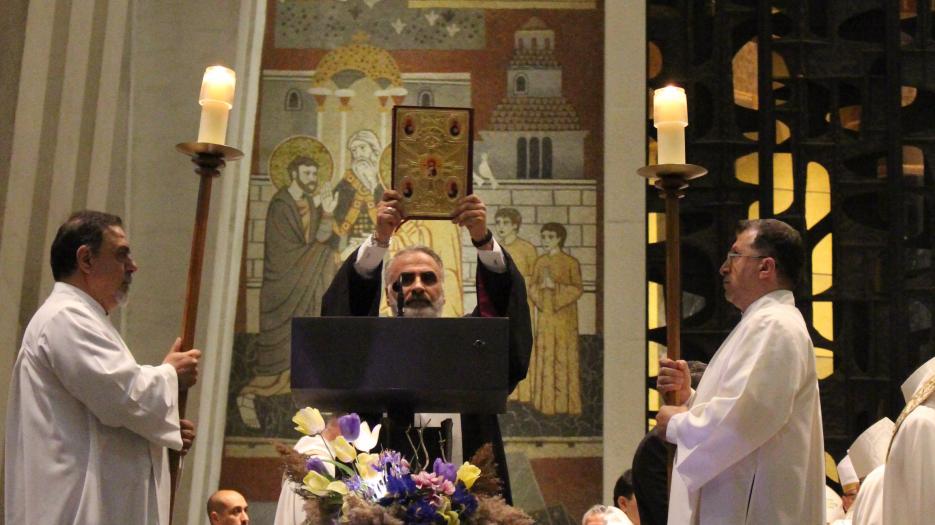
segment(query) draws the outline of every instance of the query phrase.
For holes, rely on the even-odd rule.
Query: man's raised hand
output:
[[[478,242],[483,240],[487,234],[487,217],[486,206],[480,198],[475,194],[470,194],[460,199],[456,208],[452,215],[452,222],[467,229],[473,241]]]
[[[677,361],[666,358],[661,358],[659,364],[659,372],[657,378],[657,390],[663,395],[669,392],[677,392],[679,404],[683,404],[688,400],[691,395],[691,377],[688,365],[686,361],[682,360]]]
[[[406,218],[405,211],[401,194],[395,190],[391,189],[386,189],[377,205],[377,217],[376,230],[374,234],[377,240],[381,242],[388,242],[397,228]]]
[[[176,370],[178,378],[179,390],[185,390],[196,384],[198,374],[197,365],[201,355],[201,350],[193,349],[183,352],[181,350],[181,338],[177,338],[163,361],[173,366]]]

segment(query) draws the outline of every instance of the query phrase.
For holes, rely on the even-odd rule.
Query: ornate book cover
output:
[[[472,154],[473,110],[469,108],[455,108],[394,106],[393,112],[392,155],[392,187],[402,194],[408,218],[425,219],[450,219],[459,198],[472,193]]]

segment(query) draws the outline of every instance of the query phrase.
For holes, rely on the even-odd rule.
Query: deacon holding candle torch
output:
[[[160,366],[139,365],[113,324],[109,315],[127,302],[133,275],[139,270],[120,216],[89,210],[75,212],[60,226],[51,247],[51,269],[56,286],[27,325],[10,381],[5,443],[4,521],[11,524],[66,523],[99,524],[123,523],[165,525],[170,522],[178,469],[178,458],[191,448],[195,435],[193,422],[184,419],[186,391],[196,383],[201,350],[192,349],[211,180],[227,160],[235,160],[243,154],[223,144],[234,92],[234,71],[218,66],[207,69],[199,100],[203,109],[198,143],[182,143],[176,148],[192,157],[202,176],[182,332]],[[166,462],[166,449],[176,454]]]
[[[655,91],[653,107],[658,146],[658,165],[641,168],[639,174],[655,179],[666,200],[666,281],[667,357],[660,360],[657,388],[667,403],[660,408],[656,418],[658,433],[677,448],[671,470],[668,524],[766,523],[779,525],[824,524],[824,469],[822,428],[814,350],[803,319],[792,294],[803,270],[804,250],[801,235],[789,225],[774,219],[743,221],[719,271],[727,300],[743,312],[741,320],[712,358],[696,390],[691,389],[688,364],[680,358],[680,276],[678,200],[688,180],[706,173],[703,168],[685,163],[686,96],[683,89],[671,86]]]

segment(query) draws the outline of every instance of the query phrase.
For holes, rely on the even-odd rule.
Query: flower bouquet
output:
[[[297,425],[296,429],[310,438],[321,440],[325,453],[301,454],[283,445],[276,445],[285,462],[287,477],[297,485],[296,493],[304,499],[308,525],[347,523],[356,524],[442,524],[447,525],[492,524],[529,525],[534,521],[523,512],[506,504],[499,494],[501,482],[496,478],[491,445],[486,445],[469,461],[458,467],[440,458],[434,461],[430,470],[411,465],[399,452],[388,450],[372,454],[379,436],[380,424],[372,429],[355,414],[345,415],[327,424],[317,409],[307,407],[298,411],[293,420]]]

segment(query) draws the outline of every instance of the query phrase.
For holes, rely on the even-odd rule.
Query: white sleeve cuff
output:
[[[504,253],[501,247],[494,238],[492,241],[492,250],[477,250],[477,254],[480,261],[489,271],[496,273],[505,273],[507,270]]]
[[[149,440],[155,443],[177,451],[182,450],[183,444],[181,437],[180,426],[178,377],[177,370],[170,364],[164,363],[153,368],[161,373],[166,380],[166,391],[165,395],[169,408],[168,412],[165,417],[165,421],[170,428],[167,432],[162,432],[154,439]]]
[[[360,246],[357,251],[357,258],[354,264],[354,268],[357,273],[363,277],[367,278],[371,278],[374,272],[382,262],[387,248],[376,245],[371,235]]]
[[[178,373],[174,366],[168,363],[163,363],[154,367],[162,373],[165,376],[168,383],[168,391],[175,394],[177,399],[178,385]]]
[[[666,431],[665,439],[670,443],[677,444],[678,434],[678,426],[684,414],[688,414],[687,411],[674,415],[669,421]],[[684,401],[681,406],[688,408],[690,408],[696,394],[696,390],[692,389],[688,400]]]
[[[677,444],[678,434],[677,427],[679,422],[682,415],[688,412],[681,412],[683,413],[676,414],[671,417],[667,425],[665,438],[669,443],[673,444]]]

